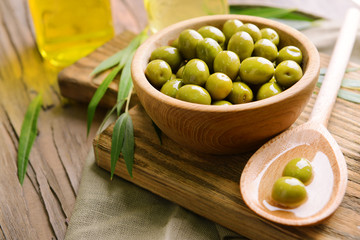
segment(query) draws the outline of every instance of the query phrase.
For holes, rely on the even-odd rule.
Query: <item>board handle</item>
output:
[[[335,103],[337,95],[339,89],[348,64],[352,51],[360,19],[360,12],[358,8],[351,8],[347,10],[346,16],[341,28],[339,36],[337,40],[322,84],[312,111],[309,120],[317,122],[324,125],[326,127],[331,114],[332,109]]]

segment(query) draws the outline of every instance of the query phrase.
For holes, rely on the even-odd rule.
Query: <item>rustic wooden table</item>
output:
[[[57,79],[58,69],[53,68],[43,61],[36,47],[31,25],[32,21],[28,8],[27,0],[0,0],[0,7],[0,153],[0,239],[63,239],[65,235],[67,224],[72,212],[85,159],[91,147],[92,139],[105,111],[99,111],[95,120],[90,136],[86,138],[86,105],[63,99],[60,95]],[[39,133],[32,150],[25,180],[23,186],[20,185],[17,176],[17,154],[18,140],[24,115],[30,101],[40,90],[44,90],[44,102],[38,122]],[[142,0],[117,0],[113,3],[114,19],[116,32],[119,33],[127,29],[138,33],[147,22]]]
[[[86,105],[64,99],[60,96],[57,80],[58,69],[53,68],[43,61],[37,50],[31,25],[31,17],[29,13],[27,0],[0,0],[0,7],[0,153],[0,239],[63,239],[65,235],[67,224],[72,212],[85,159],[91,147],[92,139],[105,111],[98,111],[90,136],[86,139]],[[22,121],[27,107],[30,101],[40,91],[44,91],[44,102],[38,123],[39,134],[35,142],[31,153],[26,177],[23,186],[20,185],[17,176],[17,147]],[[126,29],[136,33],[143,29],[147,22],[142,0],[112,0],[113,14],[116,33],[120,33]],[[316,6],[326,6],[318,15],[326,15],[326,11],[332,7],[330,18],[342,17],[347,5],[340,0],[334,1],[332,6],[327,0],[316,1]],[[291,1],[279,0],[274,2],[281,6],[292,6],[290,2],[294,2],[295,6],[299,6],[299,1]],[[308,8],[311,1],[305,1]],[[231,3],[242,1],[228,1]],[[267,5],[270,1],[264,1]]]

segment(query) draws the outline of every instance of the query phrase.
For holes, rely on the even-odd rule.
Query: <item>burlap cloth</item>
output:
[[[190,240],[194,239],[198,240],[225,239],[246,239],[212,222],[133,184],[117,177],[110,181],[109,172],[98,167],[95,163],[92,151],[87,158],[82,177],[79,189],[74,211],[69,224],[66,236],[66,240],[77,240],[84,239],[89,240],[110,239],[143,240]],[[320,52],[331,54],[334,45],[339,32],[340,23],[336,22],[323,22],[318,26],[303,31],[314,43]],[[351,60],[360,64],[360,34],[358,34]]]

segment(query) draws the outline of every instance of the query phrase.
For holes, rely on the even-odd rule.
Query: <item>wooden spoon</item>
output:
[[[334,212],[341,202],[345,193],[347,181],[347,166],[343,155],[335,140],[326,128],[337,94],[351,54],[360,17],[359,9],[351,8],[347,13],[338,38],[322,85],[308,122],[284,132],[263,145],[249,160],[242,173],[240,181],[240,188],[243,199],[248,206],[259,215],[271,221],[287,225],[299,226],[316,224],[328,217]],[[287,162],[296,157],[304,157],[312,162],[313,170],[313,178],[311,183],[306,186],[308,197],[306,202],[296,208],[290,209],[277,207],[271,199],[271,193],[274,182],[280,177]]]

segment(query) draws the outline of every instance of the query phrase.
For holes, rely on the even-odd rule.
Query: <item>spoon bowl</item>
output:
[[[338,145],[332,136],[323,125],[312,122],[309,122],[287,131],[263,145],[251,158],[244,169],[241,179],[241,193],[246,204],[254,211],[261,216],[269,220],[286,225],[299,226],[316,224],[325,219],[334,212],[341,202],[345,192],[347,179],[347,173],[346,164],[342,153]],[[271,198],[271,191],[273,183],[282,175],[282,171],[287,162],[298,157],[302,157],[307,159],[312,163],[313,169],[313,179],[306,187],[308,194],[308,199],[304,204],[296,208],[290,209],[282,209],[273,204]],[[315,198],[321,193],[322,198]]]
[[[297,127],[287,130],[262,146],[249,160],[242,173],[240,181],[240,189],[244,202],[257,214],[271,221],[286,225],[300,226],[317,224],[331,215],[337,208],[341,202],[345,193],[347,180],[347,169],[345,160],[338,144],[326,128],[344,74],[351,54],[360,17],[360,11],[354,7],[348,10],[337,41],[323,82],[308,122]],[[310,161],[313,169],[313,177],[310,183],[305,186],[307,193],[307,199],[299,206],[295,208],[288,208],[280,207],[271,197],[272,187],[276,180],[280,177],[286,164],[294,158],[305,158]]]

